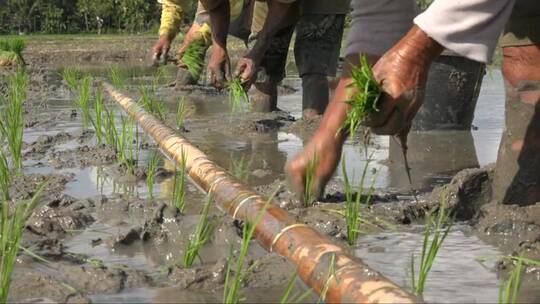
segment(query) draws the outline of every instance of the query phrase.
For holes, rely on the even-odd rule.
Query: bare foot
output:
[[[312,199],[319,199],[324,192],[324,189],[327,183],[332,176],[338,164],[341,154],[343,141],[340,137],[330,133],[326,134],[322,132],[317,132],[303,151],[294,157],[294,159],[287,163],[284,169],[289,183],[292,189],[298,196],[301,201],[308,204],[313,202],[306,202],[306,193],[311,193]],[[310,168],[313,168],[311,184],[311,189],[306,189],[306,178],[309,174]]]

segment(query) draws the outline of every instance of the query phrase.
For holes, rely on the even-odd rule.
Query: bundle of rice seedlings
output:
[[[180,59],[182,63],[186,66],[191,75],[195,79],[199,79],[203,69],[204,64],[204,60],[207,48],[204,42],[205,41],[195,40],[188,46],[181,59]]]
[[[358,92],[347,102],[352,108],[348,111],[346,120],[343,124],[341,129],[347,130],[350,136],[354,136],[358,128],[372,112],[378,112],[378,105],[382,92],[382,88],[373,75],[372,69],[365,55],[360,56],[360,66],[351,66],[351,77],[353,81],[351,85]]]
[[[25,41],[21,39],[16,38],[14,39],[4,39],[0,40],[0,62],[3,58],[4,60],[8,59],[14,62],[21,64],[25,64],[22,54],[23,51],[26,46]]]
[[[82,73],[77,68],[71,67],[65,67],[62,73],[64,80],[69,88],[72,92],[76,92],[78,87],[78,82],[82,77]]]
[[[231,113],[238,113],[244,111],[244,104],[249,104],[249,98],[245,90],[239,77],[235,77],[228,83],[229,99],[229,106]]]

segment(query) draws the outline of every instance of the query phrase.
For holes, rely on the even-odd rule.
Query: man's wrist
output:
[[[419,27],[415,25],[407,34],[404,38],[404,43],[401,44],[399,51],[403,57],[416,61],[429,64],[442,53],[445,48],[436,41],[430,37]]]

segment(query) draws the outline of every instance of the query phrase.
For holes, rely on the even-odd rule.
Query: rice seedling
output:
[[[282,295],[280,299],[280,304],[295,303],[305,303],[306,298],[312,294],[312,289],[309,289],[302,293],[298,292],[294,294],[292,294],[294,286],[295,286],[296,279],[298,275],[295,271],[288,282]]]
[[[229,107],[231,113],[238,113],[244,111],[244,104],[249,104],[249,98],[246,91],[245,91],[241,81],[239,77],[235,77],[228,83],[229,97]]]
[[[22,53],[26,46],[26,45],[25,41],[21,39],[16,38],[14,39],[4,39],[0,40],[0,51],[2,51],[6,53],[10,53],[14,54],[14,61],[23,64],[25,64],[24,57],[23,59]]]
[[[180,164],[179,163],[180,169],[177,168],[174,174],[173,185],[173,204],[177,207],[180,212],[183,212],[185,205],[185,192],[186,170],[186,164],[187,158],[186,154],[182,151],[182,158]]]
[[[105,142],[109,148],[111,148],[117,155],[118,151],[118,132],[116,128],[116,117],[113,111],[104,106],[104,119],[103,121]]]
[[[3,148],[0,148],[0,185],[1,197],[0,199],[3,201],[10,201],[9,188],[11,184],[11,177],[8,160],[3,150]],[[0,142],[0,143],[4,144],[1,141]]]
[[[176,126],[179,130],[184,128],[185,119],[187,115],[187,108],[185,100],[185,97],[182,97],[177,106],[177,109],[175,119]]]
[[[414,293],[420,296],[423,294],[429,273],[437,255],[452,226],[452,222],[446,204],[446,194],[443,193],[440,198],[440,203],[436,214],[430,213],[427,218],[425,227],[421,254],[420,259],[420,265],[418,273],[418,278],[415,274],[414,253],[411,258],[411,269],[412,289]]]
[[[78,87],[78,82],[82,77],[82,73],[77,69],[73,67],[68,67],[63,70],[62,76],[68,87],[72,92],[76,92]]]
[[[331,284],[332,284],[332,281],[335,281],[337,285],[337,276],[335,270],[335,255],[336,254],[332,253],[330,262],[326,277],[325,285],[321,291],[319,298],[317,302],[318,304],[321,303],[325,302],[327,293]]]
[[[352,82],[351,86],[358,91],[347,103],[352,107],[347,113],[347,117],[341,128],[347,130],[350,136],[354,136],[360,124],[364,122],[368,115],[374,112],[378,111],[378,104],[382,93],[382,89],[374,76],[370,65],[365,55],[360,56],[360,66],[355,66],[351,65],[351,74]]]
[[[83,120],[83,125],[88,127],[88,124],[92,122],[90,105],[92,77],[87,75],[82,78],[79,84],[78,91],[78,95],[75,102],[81,111]]]
[[[0,213],[0,302],[6,304],[11,280],[11,276],[16,258],[20,248],[20,242],[26,222],[38,202],[46,183],[42,183],[31,199],[17,203],[12,212],[10,212],[10,207],[8,201],[3,201],[1,205]]]
[[[153,193],[155,180],[155,176],[158,166],[160,159],[160,153],[156,151],[154,151],[151,155],[148,160],[147,169],[147,175],[146,182],[150,198],[152,199],[153,197]]]
[[[28,78],[26,72],[21,69],[7,77],[8,79],[8,94],[7,99],[4,99],[4,107],[0,122],[0,134],[6,139],[14,169],[18,172],[22,167],[22,143],[24,126],[23,111],[23,106],[26,98],[28,83]]]
[[[361,223],[370,223],[363,219],[362,218],[362,213],[361,209],[362,197],[364,194],[364,184],[369,165],[369,159],[365,164],[356,196],[357,197],[353,197],[353,190],[348,177],[345,158],[343,158],[342,165],[342,173],[344,182],[345,194],[346,197],[345,208],[343,215],[345,218],[347,230],[347,242],[352,246],[355,244],[360,232],[359,227]],[[370,204],[374,188],[373,185],[375,179],[374,177],[368,192],[365,202],[368,206]]]
[[[144,109],[150,113],[156,115],[159,119],[163,121],[165,120],[166,112],[164,106],[164,104],[155,99],[152,95],[152,91],[147,88],[143,86],[139,87],[139,92],[141,96],[141,102]]]
[[[209,241],[212,234],[215,228],[215,223],[210,220],[209,215],[209,211],[211,207],[213,199],[209,195],[206,202],[204,205],[200,215],[200,219],[196,227],[194,234],[190,236],[187,245],[183,260],[184,267],[191,267],[196,257],[200,259],[199,252],[202,247]]]
[[[103,143],[104,135],[104,125],[103,121],[104,117],[104,103],[103,98],[102,91],[101,87],[95,91],[94,100],[94,118],[92,121],[96,134],[98,145],[100,145]]]
[[[244,155],[239,159],[237,160],[231,157],[229,168],[229,172],[235,177],[241,181],[246,182],[250,174],[249,169],[251,165],[251,162],[247,162]]]
[[[500,285],[499,292],[499,303],[518,303],[517,298],[519,294],[521,285],[521,277],[524,270],[523,267],[526,266],[540,267],[540,260],[531,259],[520,256],[489,256],[485,257],[477,258],[477,261],[482,264],[487,260],[494,260],[511,262],[514,266],[507,279],[504,283]]]
[[[523,268],[523,259],[516,259],[516,264],[509,277],[505,283],[500,286],[499,293],[499,303],[503,304],[504,303],[513,303],[511,304],[517,303],[517,298],[520,290],[521,284],[521,280]]]
[[[118,147],[117,151],[119,159],[126,168],[130,174],[134,174],[136,166],[138,161],[135,155],[136,151],[135,142],[135,124],[132,119],[123,115],[121,117],[121,131],[117,143],[118,143]]]
[[[118,89],[123,89],[125,84],[125,75],[122,73],[117,65],[114,65],[109,68],[108,72],[110,81],[113,86]]]
[[[199,79],[203,69],[205,56],[207,47],[205,46],[204,41],[193,41],[188,47],[182,57],[181,61],[187,68],[190,73],[194,79]]]
[[[231,251],[227,260],[227,266],[225,282],[222,301],[224,303],[241,303],[244,299],[241,290],[242,283],[246,280],[247,275],[256,264],[254,264],[244,272],[243,269],[250,245],[251,240],[255,231],[256,227],[261,220],[272,200],[280,189],[278,187],[259,211],[253,221],[245,220],[243,227],[242,239],[240,249],[237,256],[233,272],[233,252],[231,246]]]
[[[314,203],[317,198],[317,194],[315,193],[316,189],[314,189],[315,183],[315,174],[318,156],[314,155],[312,159],[310,159],[306,168],[305,177],[305,183],[303,195],[303,203],[305,207],[308,207],[314,204]]]

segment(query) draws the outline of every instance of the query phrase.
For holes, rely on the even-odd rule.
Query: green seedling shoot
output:
[[[420,266],[417,277],[414,260],[414,253],[411,259],[411,269],[412,289],[415,294],[422,296],[424,291],[428,276],[437,255],[451,228],[452,224],[451,218],[447,209],[446,194],[443,193],[440,198],[440,203],[437,212],[429,214],[426,220],[421,254],[420,259]]]
[[[13,39],[0,39],[0,62],[4,57],[4,59],[24,65],[25,63],[22,53],[26,46],[26,44],[24,40],[17,38]]]
[[[10,199],[9,189],[11,184],[11,175],[8,160],[3,150],[4,149],[0,147],[0,187],[1,195],[0,200],[5,201],[9,201]],[[4,144],[1,141],[0,142],[0,143]]]
[[[184,129],[185,119],[187,115],[187,108],[185,100],[185,97],[182,97],[180,101],[178,102],[176,114],[175,119],[176,127],[179,129]]]
[[[157,116],[160,120],[164,121],[165,120],[166,112],[163,103],[155,99],[151,90],[143,86],[139,87],[139,92],[141,96],[141,102],[144,109],[148,112]]]
[[[116,117],[114,112],[106,107],[104,107],[104,117],[103,121],[104,125],[104,132],[105,142],[109,148],[113,150],[118,155],[118,132],[116,126]]]
[[[94,118],[92,121],[96,134],[97,141],[98,145],[102,144],[104,140],[104,125],[103,121],[104,117],[104,104],[102,92],[102,88],[98,88],[95,93],[94,102]]]
[[[174,174],[173,185],[173,203],[178,209],[182,213],[185,207],[185,197],[186,175],[186,165],[187,157],[184,151],[182,151],[182,156],[180,164],[179,163],[180,168],[177,168]]]
[[[20,242],[25,226],[27,220],[38,203],[46,183],[44,183],[39,186],[37,191],[30,200],[20,202],[15,205],[11,213],[8,201],[2,201],[0,211],[0,303],[6,303],[9,291],[11,280],[11,276],[20,247]]]
[[[134,174],[136,166],[138,162],[135,155],[137,147],[135,147],[135,123],[128,117],[121,115],[121,132],[118,141],[118,156],[121,163],[125,165],[126,168],[130,174]]]
[[[244,265],[249,249],[251,240],[255,231],[256,227],[262,219],[273,198],[279,190],[279,187],[265,203],[252,221],[248,219],[244,222],[241,245],[240,249],[236,258],[235,264],[233,267],[233,254],[232,247],[228,258],[226,276],[223,294],[222,302],[227,304],[234,303],[241,303],[244,299],[241,290],[242,283],[247,279],[247,274],[256,266],[255,262],[247,271],[243,272]]]
[[[187,48],[182,57],[181,61],[187,68],[191,75],[193,79],[199,79],[201,74],[203,70],[205,56],[207,47],[203,41],[193,41]]]
[[[372,69],[365,55],[360,56],[360,65],[358,66],[351,65],[351,75],[352,81],[351,88],[354,88],[357,92],[352,97],[352,99],[347,102],[351,107],[347,114],[347,118],[341,128],[347,130],[350,136],[354,136],[356,133],[359,127],[371,113],[378,111],[378,104],[382,94],[382,88],[373,75]]]
[[[305,303],[306,298],[310,296],[312,293],[312,289],[307,289],[305,292],[301,293],[302,292],[297,292],[293,294],[293,289],[295,285],[296,279],[298,275],[296,271],[295,271],[289,280],[281,297],[279,302],[280,304],[297,303]]]
[[[183,260],[184,267],[191,267],[197,256],[200,260],[199,252],[202,247],[209,241],[213,232],[215,228],[215,223],[210,220],[209,215],[209,211],[212,205],[212,199],[209,195],[206,202],[203,207],[201,214],[194,233],[189,238]]]
[[[305,207],[312,206],[317,199],[318,193],[316,193],[315,184],[315,173],[318,160],[318,156],[314,154],[313,158],[310,159],[306,168],[305,177],[305,185],[303,195],[303,202]]]
[[[244,112],[244,104],[249,104],[249,98],[245,90],[239,77],[235,77],[228,83],[229,97],[229,107],[232,114],[237,113]]]
[[[26,72],[21,69],[7,77],[8,79],[8,93],[7,99],[3,99],[3,104],[4,108],[0,116],[0,135],[7,140],[7,145],[15,171],[19,172],[22,168],[22,150],[24,123],[23,110],[23,106],[27,96],[28,78]]]
[[[149,195],[152,200],[154,192],[155,176],[159,163],[160,159],[160,153],[156,151],[154,151],[150,156],[148,159],[147,170],[147,175],[146,182],[148,190]]]
[[[66,67],[63,71],[62,76],[68,87],[72,92],[76,92],[78,88],[79,84],[78,84],[80,79],[82,78],[82,73],[77,69],[73,67]]]
[[[110,67],[108,72],[111,83],[115,88],[119,89],[123,89],[125,84],[124,85],[125,79],[125,75],[123,75],[120,71],[119,67],[116,65]]]
[[[348,177],[345,158],[342,159],[342,173],[344,182],[345,194],[346,198],[344,214],[347,230],[347,242],[352,246],[355,244],[360,232],[359,227],[361,223],[370,223],[362,218],[361,203],[362,205],[362,197],[364,193],[364,186],[365,180],[369,166],[369,159],[365,164],[356,196],[357,197],[353,197],[353,190]],[[375,181],[373,177],[372,183],[368,191],[368,193],[364,203],[368,206],[371,202],[371,200],[374,189],[373,185]]]
[[[250,173],[249,170],[250,165],[251,167],[251,162],[247,162],[244,155],[240,159],[236,160],[233,158],[231,158],[229,169],[229,172],[235,177],[241,181],[246,182],[248,178]]]

